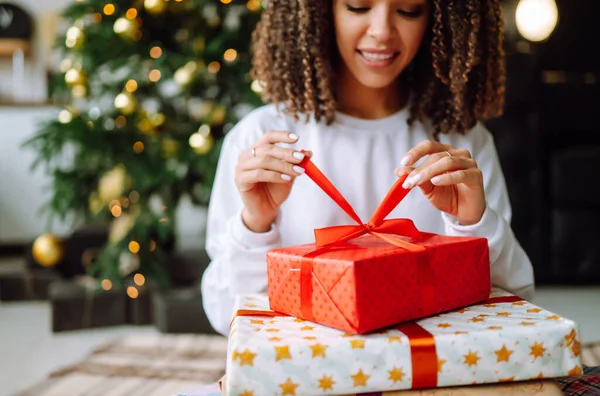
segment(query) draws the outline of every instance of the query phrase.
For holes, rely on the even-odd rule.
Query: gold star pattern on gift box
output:
[[[293,395],[352,394],[391,390],[409,389],[412,383],[411,342],[405,334],[394,328],[380,330],[365,336],[347,333],[298,318],[282,316],[271,317],[255,315],[236,317],[231,327],[227,378],[229,389],[240,395],[276,394]],[[558,372],[573,376],[581,372],[579,335],[573,322],[524,301],[514,301],[472,306],[418,321],[423,328],[435,335],[438,386],[464,385],[489,381],[520,381],[525,379],[544,378],[545,374],[556,376]],[[247,310],[251,303],[254,310],[269,312],[267,298],[262,294],[241,300],[240,309]],[[565,359],[552,359],[553,354],[561,354]],[[509,294],[499,291],[495,296],[504,296]],[[490,372],[496,377],[490,379]]]
[[[323,376],[319,381],[319,389],[320,387],[323,391],[332,390],[333,390],[333,385],[335,385],[335,381],[333,380],[332,376],[323,375]]]

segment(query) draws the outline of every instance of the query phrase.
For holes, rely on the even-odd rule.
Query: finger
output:
[[[476,168],[468,168],[470,169],[459,170],[435,176],[430,180],[433,185],[438,186],[445,186],[458,184],[463,183],[469,186],[476,188],[481,188],[483,185],[483,175],[480,169]]]
[[[447,153],[443,152],[444,153],[435,153],[428,156],[426,160],[421,163],[418,167],[403,167],[408,174],[403,185],[404,188],[411,188],[415,186],[422,178],[420,174],[423,170],[430,166],[434,163],[449,157]]]
[[[261,158],[269,156],[285,161],[296,164],[300,163],[305,158],[306,154],[296,150],[289,148],[280,147],[272,144],[266,144],[264,145],[256,146],[252,149],[242,152],[240,160],[244,163],[255,161],[256,158]]]
[[[412,180],[414,185],[418,180],[421,180],[416,176],[425,169],[435,163],[449,157],[456,158],[463,158],[469,160],[471,159],[471,155],[469,151],[465,149],[458,149],[450,148],[453,154],[448,150],[441,152],[437,152],[429,155],[418,167],[414,167],[407,178]],[[477,167],[476,161],[473,161],[473,166]],[[422,175],[420,179],[425,179]]]
[[[258,140],[257,145],[281,143],[295,143],[300,138],[297,134],[286,131],[279,131],[269,130]]]
[[[402,158],[401,163],[402,166],[409,166],[414,164],[424,157],[424,156],[438,152],[442,152],[451,150],[453,148],[449,145],[443,144],[439,142],[429,140],[425,140],[417,145],[407,152],[407,154]]]
[[[293,177],[301,175],[305,172],[304,168],[296,164],[292,163],[269,156],[265,156],[263,157],[259,157],[253,158],[241,164],[239,169],[242,171],[250,171],[260,169],[272,171],[287,174]]]
[[[420,166],[411,173],[403,185],[404,188],[411,188],[430,181],[434,177],[441,175],[445,173],[460,170],[464,170],[473,168],[477,168],[476,162],[470,158],[454,156],[450,157],[446,156],[426,166]],[[439,156],[435,155],[436,159]]]
[[[249,191],[258,183],[290,183],[294,178],[284,173],[262,169],[253,169],[238,174],[236,178],[236,184],[241,192]]]

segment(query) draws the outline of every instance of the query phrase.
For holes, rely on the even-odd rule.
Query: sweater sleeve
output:
[[[534,292],[534,278],[532,265],[526,253],[517,240],[510,226],[512,212],[503,174],[496,150],[492,135],[479,123],[471,132],[472,144],[472,154],[483,174],[486,199],[486,208],[479,223],[467,226],[463,226],[458,223],[457,219],[450,215],[442,213],[445,224],[445,230],[448,235],[457,236],[473,236],[487,238],[489,247],[491,268],[491,281],[493,285],[504,289],[527,300],[532,300]]]
[[[211,324],[216,331],[224,335],[228,335],[229,325],[233,314],[232,310],[235,296],[240,293],[256,293],[263,292],[267,289],[266,252],[280,245],[280,237],[278,220],[267,233],[256,233],[249,231],[242,221],[241,216],[243,205],[234,180],[235,169],[239,153],[253,143],[249,137],[255,133],[257,138],[260,133],[258,125],[247,122],[240,122],[224,139],[208,209],[206,249],[211,261],[202,278],[201,289],[204,309]]]

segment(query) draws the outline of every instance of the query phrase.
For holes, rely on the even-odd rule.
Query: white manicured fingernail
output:
[[[416,174],[418,175],[415,175],[406,179],[402,186],[403,188],[407,189],[411,188],[418,183],[421,179],[421,175],[420,174]]]
[[[299,136],[298,135],[294,133],[291,133],[288,135],[290,139],[294,141],[298,140]]]
[[[293,178],[292,177],[286,174],[281,174],[281,178],[287,181],[289,181]]]
[[[305,169],[299,166],[295,165],[294,164],[293,169],[296,173],[303,174],[305,171]]]
[[[300,152],[297,152],[297,151],[293,153],[293,157],[299,160],[303,160],[305,158],[305,154]]]
[[[411,177],[407,180],[410,185],[415,185],[421,181],[421,174],[418,174]]]
[[[406,166],[409,163],[410,159],[410,155],[409,157],[408,155],[403,157],[400,163],[402,166]]]
[[[432,184],[437,184],[441,182],[441,176],[436,176],[432,178],[431,181]]]

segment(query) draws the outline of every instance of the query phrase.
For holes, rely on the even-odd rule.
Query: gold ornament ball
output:
[[[72,26],[67,30],[66,35],[66,46],[71,49],[76,48],[81,48],[85,42],[86,38],[85,32],[78,26]]]
[[[221,106],[218,106],[213,112],[211,117],[213,125],[221,125],[225,122],[226,116],[226,111],[225,107]]]
[[[84,98],[87,94],[87,89],[85,85],[83,85],[77,84],[79,85],[75,85],[72,89],[72,93],[75,98]]]
[[[87,77],[86,73],[81,70],[73,68],[70,68],[65,74],[65,81],[68,85],[72,87],[78,85],[85,85],[87,82]]]
[[[167,8],[167,3],[163,0],[145,0],[144,2],[144,6],[148,13],[155,15],[158,15],[163,13]]]
[[[129,115],[135,112],[137,105],[136,101],[135,96],[128,92],[124,92],[116,96],[114,103],[115,108],[117,108],[122,114]]]
[[[129,39],[133,39],[134,36],[137,30],[137,22],[134,20],[132,20],[122,17],[116,20],[113,27],[115,33],[116,33],[122,37]]]
[[[189,141],[190,146],[192,147],[195,153],[200,155],[204,155],[210,152],[214,146],[214,140],[210,134],[203,135],[200,131],[191,135]]]
[[[34,259],[42,266],[48,268],[54,267],[61,261],[64,256],[64,248],[61,243],[60,239],[50,234],[42,234],[35,239],[32,248],[32,254]]]

